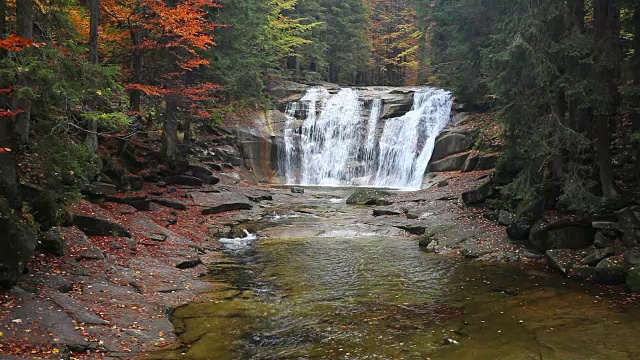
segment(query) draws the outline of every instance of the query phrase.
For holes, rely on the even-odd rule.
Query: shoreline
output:
[[[0,353],[18,356],[13,359],[37,358],[116,359],[141,358],[145,353],[178,348],[182,345],[171,321],[171,315],[176,308],[197,301],[199,294],[214,290],[211,283],[200,279],[207,274],[207,265],[223,261],[219,238],[244,232],[243,223],[260,220],[271,206],[284,206],[289,196],[307,197],[305,194],[292,194],[289,187],[240,184],[222,184],[199,187],[145,184],[143,191],[115,195],[107,202],[96,204],[83,200],[69,208],[74,215],[99,218],[121,225],[130,232],[129,236],[87,236],[76,227],[60,229],[66,243],[64,256],[36,254],[29,264],[30,272],[9,292],[2,294],[3,300],[0,309]],[[371,206],[371,216],[361,221],[366,224],[404,232],[409,236],[415,236],[418,252],[418,235],[426,231],[438,240],[428,251],[445,256],[456,256],[486,262],[513,262],[542,264],[547,261],[526,246],[509,240],[503,227],[485,218],[480,210],[463,206],[459,194],[476,186],[486,178],[488,172],[475,172],[453,176],[447,186],[411,192],[397,192],[387,197],[384,206]],[[223,212],[203,216],[203,210],[214,208]],[[132,202],[144,198],[144,205]],[[231,208],[242,208],[246,210],[223,211]],[[138,210],[128,203],[132,204],[147,210]]]

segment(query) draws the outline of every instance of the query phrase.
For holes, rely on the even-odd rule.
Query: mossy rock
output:
[[[37,245],[37,236],[36,229],[30,224],[16,216],[13,211],[9,207],[5,199],[0,198],[0,240],[0,275],[0,287],[11,287],[18,279],[25,269],[27,261],[31,256]]]
[[[346,203],[353,205],[375,205],[381,200],[385,197],[392,195],[386,191],[366,189],[360,189],[353,194],[347,199]]]

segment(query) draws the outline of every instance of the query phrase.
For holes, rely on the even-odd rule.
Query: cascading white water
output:
[[[435,139],[449,121],[453,100],[449,92],[439,89],[428,89],[414,94],[414,102],[412,110],[401,117],[387,120],[380,142],[380,150],[379,165],[376,177],[376,186],[387,187],[401,186],[411,188],[419,188],[421,184],[435,145]]]
[[[303,160],[302,185],[343,185],[355,176],[351,163],[355,161],[361,144],[359,127],[361,123],[361,106],[359,102],[357,93],[352,89],[342,89],[339,93],[329,98],[319,116],[314,116],[315,108],[310,108],[302,129],[302,150]]]
[[[363,118],[364,102],[359,99],[357,91],[348,87],[331,96],[325,88],[313,88],[308,91],[299,102],[288,105],[286,126],[279,161],[280,169],[288,184],[311,185],[364,185],[380,187],[409,188],[419,188],[433,151],[436,138],[449,121],[453,99],[450,93],[444,90],[429,88],[416,88],[412,110],[402,116],[384,121],[383,131],[379,131],[383,102],[380,98],[371,102],[370,116]],[[302,126],[296,129],[296,114],[305,114]]]

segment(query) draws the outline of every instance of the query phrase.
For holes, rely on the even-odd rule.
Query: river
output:
[[[565,279],[539,266],[523,264],[496,265],[428,254],[418,250],[417,240],[391,229],[360,224],[359,219],[370,213],[370,209],[345,205],[348,190],[306,189],[311,195],[300,201],[292,197],[286,206],[275,206],[264,220],[268,225],[256,238],[222,240],[224,254],[208,275],[214,289],[202,296],[201,301],[179,309],[174,313],[174,321],[185,347],[148,356],[157,359],[451,359],[640,359],[640,349],[635,342],[640,335],[640,310],[622,302],[629,297],[617,288],[602,288]]]

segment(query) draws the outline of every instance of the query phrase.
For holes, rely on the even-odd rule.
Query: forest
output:
[[[89,164],[100,134],[117,134],[140,118],[148,129],[163,129],[163,155],[168,162],[177,161],[178,129],[185,131],[181,141],[190,142],[191,121],[217,119],[231,106],[265,106],[264,77],[279,72],[295,77],[313,76],[342,85],[434,85],[449,88],[469,108],[495,114],[507,140],[503,170],[520,175],[510,187],[516,197],[530,197],[535,191],[553,192],[573,211],[595,211],[600,198],[615,199],[636,180],[640,163],[638,156],[640,57],[638,2],[628,0],[516,1],[321,0],[165,1],[65,0],[0,2],[2,45],[1,99],[3,173],[9,174],[20,154],[39,154],[30,165],[42,167],[43,174],[71,172],[83,178],[82,170],[73,168]],[[16,207],[14,176],[2,176],[7,200]]]
[[[208,335],[223,340],[215,349],[229,358],[277,358],[281,355],[330,358],[357,356],[395,358],[497,358],[501,356],[555,358],[579,328],[590,331],[566,358],[582,358],[587,354],[640,356],[628,338],[637,337],[638,311],[617,310],[638,301],[640,279],[640,0],[0,0],[0,289],[0,342],[0,354],[95,359],[113,353],[124,359],[153,350],[160,359],[210,359]],[[298,181],[325,161],[325,179],[349,180],[329,189]],[[411,187],[396,183],[395,166],[412,175]],[[210,308],[195,301],[206,290]],[[321,115],[330,98],[335,100],[326,118]],[[202,328],[218,315],[222,320],[210,329]],[[333,170],[337,152],[344,166]],[[305,157],[308,169],[292,160]],[[546,268],[554,268],[563,274],[548,275]],[[583,282],[566,284],[566,276]]]

